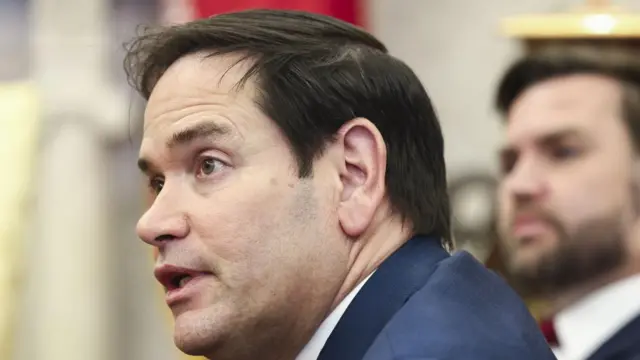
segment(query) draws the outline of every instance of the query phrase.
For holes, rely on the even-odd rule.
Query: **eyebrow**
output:
[[[228,136],[231,132],[230,128],[213,122],[202,122],[180,130],[173,134],[166,142],[166,147],[170,149],[181,146],[185,146],[197,140],[220,136]],[[143,173],[148,174],[153,171],[154,167],[150,161],[144,158],[140,158],[137,162],[138,167]]]
[[[561,140],[573,138],[580,139],[584,138],[577,130],[573,129],[564,130],[550,134],[544,137],[539,141],[543,145],[551,145],[560,142]]]
[[[561,130],[544,135],[535,141],[537,145],[547,146],[551,145],[560,141],[567,138],[577,138],[582,139],[581,134],[577,130],[573,129],[561,129]],[[513,156],[519,151],[512,145],[508,145],[499,150],[499,154],[502,159],[509,156]]]
[[[222,136],[227,135],[231,132],[229,128],[213,122],[202,122],[181,130],[173,134],[166,144],[167,148],[172,148],[186,145],[198,139],[209,138],[213,136]]]

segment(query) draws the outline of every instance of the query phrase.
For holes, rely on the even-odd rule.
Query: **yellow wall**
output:
[[[31,187],[31,179],[36,155],[38,130],[38,103],[34,88],[30,83],[0,84],[0,160],[1,168],[5,175],[0,178],[0,358],[5,359],[11,358],[16,307],[19,301],[21,279],[22,255],[23,232],[29,210],[26,206]]]

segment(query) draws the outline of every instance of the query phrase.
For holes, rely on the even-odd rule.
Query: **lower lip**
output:
[[[170,307],[178,303],[186,300],[190,297],[194,296],[200,283],[203,281],[206,276],[204,275],[200,275],[193,278],[182,287],[168,291],[165,298],[167,305]]]
[[[549,232],[550,230],[550,226],[543,222],[528,222],[519,224],[514,227],[513,235],[518,238],[534,238]]]

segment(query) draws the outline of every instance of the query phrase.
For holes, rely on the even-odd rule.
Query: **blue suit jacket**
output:
[[[466,252],[450,256],[440,245],[438,239],[415,236],[383,263],[358,293],[331,334],[318,359],[323,360],[540,360],[555,359],[536,323],[521,300],[502,279],[487,269]]]
[[[589,360],[640,360],[640,315],[626,325],[596,351],[593,355],[589,357]]]

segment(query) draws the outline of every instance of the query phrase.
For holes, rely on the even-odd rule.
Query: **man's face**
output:
[[[209,355],[215,353],[217,359],[240,358],[273,339],[307,337],[322,320],[347,272],[350,242],[341,232],[336,210],[340,197],[340,179],[324,156],[315,161],[312,178],[298,178],[296,162],[285,138],[274,123],[257,108],[254,102],[255,87],[252,82],[236,92],[234,86],[248,68],[243,63],[229,69],[236,59],[231,57],[204,58],[191,54],[172,65],[161,78],[150,97],[145,115],[144,132],[140,153],[140,166],[148,177],[153,202],[138,223],[137,231],[140,238],[158,248],[157,275],[169,289],[167,300],[175,318],[175,341],[182,350],[190,354]],[[181,275],[192,275],[181,282]]]
[[[632,172],[633,156],[632,145],[621,116],[622,89],[614,80],[594,75],[572,75],[541,82],[527,90],[515,101],[508,114],[506,139],[507,143],[501,154],[503,174],[499,192],[499,226],[503,251],[506,256],[508,267],[515,279],[537,290],[554,291],[567,286],[575,285],[608,272],[621,264],[627,252],[624,240],[630,224],[636,217],[633,207]]]

